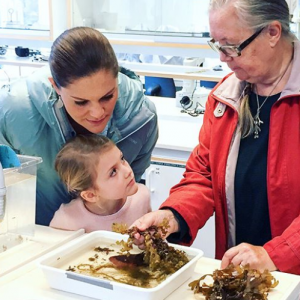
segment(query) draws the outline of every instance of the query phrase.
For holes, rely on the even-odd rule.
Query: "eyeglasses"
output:
[[[209,41],[208,42],[209,46],[215,51],[220,53],[221,52],[230,57],[236,57],[241,56],[241,51],[247,46],[263,31],[264,27],[257,31],[251,36],[239,45],[237,46],[231,46],[227,45],[221,46],[217,44],[216,44],[214,39],[212,39]]]

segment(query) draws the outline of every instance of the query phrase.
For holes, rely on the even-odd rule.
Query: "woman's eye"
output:
[[[85,106],[83,105],[87,104],[88,101],[75,101],[75,104],[79,106]]]
[[[109,94],[111,95],[107,95],[101,98],[101,101],[108,101],[113,98],[113,94]]]

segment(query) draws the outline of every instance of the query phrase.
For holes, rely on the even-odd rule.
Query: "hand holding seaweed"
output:
[[[166,235],[169,227],[169,223],[167,219],[164,219],[162,223],[158,226],[153,225],[141,232],[137,227],[132,227],[128,229],[122,224],[113,224],[113,231],[129,235],[127,242],[121,241],[116,243],[122,246],[121,252],[127,252],[128,255],[130,255],[129,251],[133,248],[133,242],[134,236],[137,232],[144,237],[145,248],[144,252],[144,258],[143,258],[145,265],[149,266],[150,270],[154,271],[158,269],[166,274],[171,274],[179,269],[189,261],[184,252],[176,249],[168,245],[168,244],[162,237]],[[163,265],[160,261],[164,261]]]

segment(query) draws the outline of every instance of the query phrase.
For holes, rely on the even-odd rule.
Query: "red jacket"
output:
[[[199,136],[199,144],[193,151],[186,165],[186,169],[183,180],[171,189],[169,198],[163,203],[162,207],[171,207],[178,211],[188,224],[191,243],[195,238],[199,229],[203,227],[208,219],[215,213],[216,229],[216,258],[221,259],[228,248],[229,231],[228,202],[234,193],[231,183],[234,176],[238,150],[234,145],[239,145],[240,137],[238,126],[238,115],[239,99],[245,85],[232,74],[223,79],[221,83],[212,91],[208,98],[203,123]],[[268,200],[272,239],[264,245],[270,257],[279,270],[291,273],[300,274],[300,92],[300,45],[296,42],[291,76],[279,99],[273,106],[271,110],[270,121],[269,144],[267,166],[267,180]]]

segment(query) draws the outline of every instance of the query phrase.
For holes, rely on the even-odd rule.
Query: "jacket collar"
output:
[[[149,110],[145,103],[145,98],[143,95],[143,90],[141,84],[138,80],[131,80],[126,75],[119,73],[118,78],[118,82],[119,94],[113,114],[108,125],[105,129],[105,133],[116,143],[130,135],[154,117],[155,108]],[[45,66],[35,72],[26,80],[29,95],[32,102],[41,115],[43,119],[47,122],[50,127],[59,127],[60,134],[65,141],[76,135],[75,131],[70,124],[66,115],[65,108],[59,105],[58,96],[48,79],[51,75],[49,66]],[[135,90],[135,94],[131,92]]]
[[[234,73],[231,73],[212,93],[213,96],[218,98],[218,100],[236,108],[236,110],[239,106],[240,99],[241,99],[246,86],[246,82],[240,80],[236,77]],[[281,94],[280,98],[291,95],[300,95],[300,74],[299,70],[300,60],[300,41],[296,40],[295,39],[294,43],[294,54],[292,64],[292,68],[289,80],[288,81]]]

